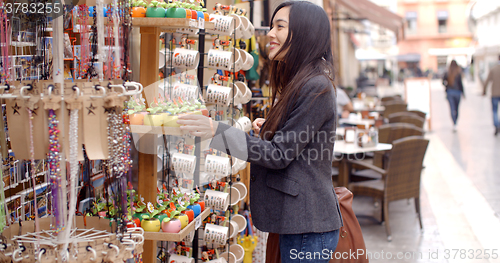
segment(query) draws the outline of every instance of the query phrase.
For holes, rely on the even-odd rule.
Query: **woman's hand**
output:
[[[261,128],[263,124],[265,121],[266,120],[262,118],[258,118],[254,120],[252,124],[252,128],[256,134],[260,133]]]
[[[178,117],[177,123],[183,125],[179,128],[183,131],[188,131],[191,135],[199,137],[202,139],[208,139],[213,138],[218,127],[218,122],[214,121],[210,118],[202,115],[186,114],[187,115],[182,115]]]

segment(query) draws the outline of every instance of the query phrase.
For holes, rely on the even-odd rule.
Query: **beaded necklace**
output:
[[[30,150],[31,168],[31,172],[33,191],[34,202],[35,222],[35,231],[38,232],[40,231],[38,219],[38,211],[37,198],[35,186],[36,186],[35,177],[35,170],[34,149],[33,130],[33,126],[32,119],[33,121],[32,111],[28,108],[30,107],[26,107],[29,116],[30,138]]]
[[[61,174],[60,161],[61,163],[60,151],[59,132],[58,125],[59,121],[57,119],[55,112],[51,109],[49,112],[49,157],[48,159],[50,176],[51,190],[53,213],[56,223],[56,233],[57,233],[65,229],[61,224],[61,216],[59,202],[59,192],[61,185]]]
[[[0,9],[0,44],[1,54],[2,58],[0,62],[2,65],[0,73],[0,82],[2,79],[5,84],[10,78],[9,64],[10,60],[9,55],[10,40],[8,35],[10,31],[10,24],[8,20],[7,15],[4,11],[4,9]]]

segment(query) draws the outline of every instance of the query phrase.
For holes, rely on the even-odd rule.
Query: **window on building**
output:
[[[417,12],[411,11],[410,12],[406,12],[407,29],[407,33],[410,34],[416,34],[417,32]]]
[[[448,15],[448,11],[438,11],[437,15],[438,23],[438,32],[441,33],[446,33],[447,31],[447,25]]]

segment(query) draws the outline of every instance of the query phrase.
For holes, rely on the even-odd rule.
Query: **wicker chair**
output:
[[[426,113],[416,110],[412,110],[408,112],[413,113],[419,116],[420,117],[425,119],[426,117]]]
[[[376,199],[381,199],[382,206],[381,221],[385,223],[388,241],[392,240],[390,227],[388,206],[389,202],[404,199],[414,198],[416,211],[418,215],[419,222],[421,230],[423,228],[420,210],[420,178],[423,165],[423,160],[429,141],[420,136],[411,136],[393,142],[392,155],[386,170],[358,161],[350,161],[350,162],[373,170],[381,174],[383,178],[376,180],[350,183],[348,188],[352,191],[354,195],[370,196]]]
[[[419,116],[415,113],[413,113],[409,111],[402,111],[404,112],[399,112],[393,113],[387,116],[386,118],[388,119],[389,123],[397,123],[401,122],[401,119],[408,116]]]
[[[403,112],[407,111],[407,104],[401,101],[395,100],[384,104],[385,109],[383,113],[383,116],[386,118],[391,114],[399,112]]]

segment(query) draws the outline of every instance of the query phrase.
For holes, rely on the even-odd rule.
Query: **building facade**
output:
[[[397,14],[405,18],[405,40],[398,42],[399,53],[398,60],[400,68],[412,68],[417,67],[423,72],[428,70],[435,73],[442,74],[451,60],[455,59],[462,67],[468,66],[474,50],[474,44],[471,31],[468,22],[468,17],[471,5],[470,0],[398,0]]]
[[[498,63],[498,58],[500,55],[500,34],[497,33],[500,32],[500,1],[479,0],[473,3],[471,21],[473,25],[475,39],[477,43],[476,49],[474,55],[474,75],[478,77],[482,80],[485,80],[490,68]]]

